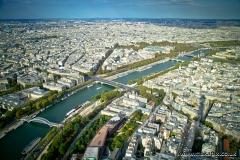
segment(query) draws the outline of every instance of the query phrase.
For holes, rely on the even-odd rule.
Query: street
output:
[[[223,138],[219,138],[218,143],[218,148],[217,152],[220,154],[223,153]],[[219,160],[223,160],[223,157],[219,156]]]
[[[81,135],[82,132],[85,131],[85,130],[91,123],[92,122],[100,116],[100,113],[98,113],[93,119],[88,122],[86,126],[82,129],[73,141],[67,151],[65,155],[68,155],[70,152],[72,148],[78,139]]]

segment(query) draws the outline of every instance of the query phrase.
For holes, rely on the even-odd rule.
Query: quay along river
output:
[[[30,122],[30,123],[25,122],[24,124],[20,126],[16,129],[11,131],[4,137],[0,139],[0,160],[18,160],[25,156],[21,154],[22,150],[34,139],[37,137],[41,137],[43,138],[51,129],[48,125],[34,122]],[[103,90],[107,90],[109,91],[114,89],[114,87],[102,84],[95,84],[91,87],[87,88],[85,88],[70,96],[66,99],[61,101],[38,114],[36,117],[42,117],[52,122],[59,123],[63,120],[67,112],[74,108],[78,105],[91,100],[91,97],[99,93],[102,93]]]
[[[47,125],[33,122],[29,123],[25,122],[24,124],[19,127],[15,130],[10,131],[6,136],[0,139],[0,160],[15,160],[19,159],[24,156],[20,153],[31,141],[37,137],[44,137],[51,128]],[[102,92],[104,90],[112,90],[115,88],[110,86],[102,84],[95,84],[89,88],[85,88],[70,96],[66,99],[50,107],[37,115],[37,117],[42,117],[52,122],[59,123],[63,120],[67,112],[74,108],[78,105],[91,100],[91,97],[97,94]],[[142,76],[150,74],[150,73],[162,71],[171,67],[178,62],[172,61],[166,61],[168,62],[161,63],[153,66],[147,69],[140,72],[136,71],[128,74],[128,75],[113,80],[121,83],[126,84],[129,80],[138,78]],[[196,51],[191,54],[197,55],[201,53],[207,52],[210,50],[204,50],[200,51]],[[192,58],[192,57],[183,56],[178,59],[184,60],[188,60]]]
[[[114,81],[125,84],[127,84],[129,80],[135,79],[149,74],[155,72],[159,72],[169,68],[173,66],[173,65],[177,63],[178,62],[172,61],[169,61],[155,65],[150,68],[147,69],[140,72],[136,71],[128,74],[125,76],[123,76],[113,80]],[[201,53],[209,52],[211,50],[207,49],[204,49],[195,51],[194,52],[190,54],[197,55]],[[191,59],[193,57],[183,56],[181,57],[178,58],[178,59],[186,61]]]

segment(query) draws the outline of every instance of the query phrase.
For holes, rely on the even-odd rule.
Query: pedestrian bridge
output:
[[[29,122],[27,123],[34,122],[41,123],[49,125],[50,127],[59,126],[59,124],[57,123],[51,122],[44,118],[40,117],[36,117],[32,118],[21,118],[22,122],[23,121]]]

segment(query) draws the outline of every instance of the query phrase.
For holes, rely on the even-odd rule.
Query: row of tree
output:
[[[130,135],[131,136],[138,127],[140,125],[134,121],[130,120],[130,122],[129,122],[123,127],[119,133],[120,134],[115,135],[108,143],[108,146],[111,151],[112,151],[116,148],[120,148],[123,147],[124,143],[127,142],[127,141]]]
[[[172,58],[173,57],[177,56],[179,54],[176,52],[170,52],[172,53],[164,54],[160,54],[156,53],[154,58],[146,59],[141,61],[135,62],[131,64],[125,65],[118,68],[119,69],[127,68],[129,70],[144,66],[150,64],[164,59],[168,57]]]
[[[90,142],[91,140],[99,129],[111,118],[108,116],[103,116],[103,115],[101,116],[92,122],[91,123],[81,134],[80,136],[73,147],[70,153],[70,154],[79,153],[84,153],[85,150],[87,146]]]
[[[27,102],[22,106],[19,106],[13,109],[12,111],[8,110],[5,112],[5,116],[1,117],[0,120],[0,128],[2,128],[6,125],[10,123],[16,119],[18,119],[22,117],[24,115],[29,115],[35,112],[37,109],[41,104],[43,100],[48,102],[49,101],[53,101],[56,96],[57,98],[57,91],[50,91],[48,94],[41,98],[34,100],[36,101],[31,100]]]
[[[214,55],[219,51],[215,50],[212,50],[203,54],[206,56],[210,56]]]
[[[103,91],[103,93],[101,95],[100,100],[101,102],[105,102],[112,99],[116,97],[118,97],[122,95],[122,93],[116,90],[110,91],[109,92],[107,90]]]
[[[114,90],[110,91],[104,90],[101,94],[97,94],[93,96],[92,95],[91,102],[91,103],[96,102],[98,100],[100,100],[100,102],[104,102],[104,106],[106,106],[111,103],[111,101],[122,96],[124,93],[125,92],[121,92],[117,90]]]
[[[50,130],[44,138],[40,141],[38,145],[41,146],[46,145],[44,144],[48,144],[48,143],[60,130],[61,129],[57,127],[53,127],[52,130]]]
[[[128,82],[129,86],[131,84],[137,83],[139,85],[143,83],[143,82],[154,78],[158,78],[157,77],[162,75],[172,70],[177,69],[180,65],[182,66],[186,66],[188,65],[190,61],[185,61],[187,62],[183,62],[175,64],[174,66],[170,68],[160,72],[154,73],[152,73],[146,76],[146,75],[135,79],[129,80]],[[191,60],[196,60],[196,58],[192,58]]]
[[[205,125],[210,128],[213,129],[213,124],[211,122],[205,121],[204,124]]]
[[[227,59],[216,58],[212,58],[213,60],[213,62],[217,62],[226,63],[235,64],[239,64],[239,59],[235,59],[235,60],[229,58]]]
[[[113,50],[109,50],[109,54],[103,59],[105,60],[102,60],[99,66],[100,66],[96,72],[98,74],[103,74],[108,72],[110,72],[106,70],[102,70],[102,66],[104,61],[112,54]]]
[[[59,92],[57,91],[49,91],[49,93],[44,96],[39,98],[35,100],[31,100],[27,102],[22,106],[19,106],[13,109],[12,111],[8,110],[5,112],[5,116],[0,118],[0,129],[2,128],[16,119],[18,119],[22,117],[24,115],[29,115],[39,110],[55,103],[56,102],[66,94],[80,88],[85,86],[93,82],[93,80],[89,80],[77,86],[75,86],[67,90]]]
[[[188,113],[185,113],[181,110],[180,109],[179,113],[188,117],[189,120],[191,117],[192,116]]]
[[[137,45],[133,45],[119,46],[114,47],[117,49],[134,49],[132,50],[137,51],[141,49],[145,48],[149,46],[170,46],[174,47],[174,51],[177,52],[184,52],[196,50],[197,48],[191,45],[183,43],[174,43],[166,41],[162,41],[164,42],[154,42],[150,44],[146,42],[139,42],[135,44]]]
[[[179,52],[186,52],[196,50],[197,48],[188,44],[180,43],[173,43],[166,41],[162,42],[154,42],[151,44],[144,42],[140,42],[135,45],[117,46],[114,48],[119,49],[132,49],[136,51],[137,51],[140,49],[142,49],[148,46],[170,46],[174,47],[174,50],[171,50],[170,53],[167,54],[163,53],[155,53],[155,57],[153,58],[140,61],[130,64],[122,66],[117,69],[119,71],[118,73],[126,71],[130,69],[132,69],[143,66],[165,59],[166,57],[170,57],[171,58],[177,56]],[[108,73],[110,71],[104,71],[104,73]],[[114,71],[110,73],[113,75],[112,73],[117,71]],[[101,73],[103,73],[102,71]]]
[[[164,74],[169,72],[170,71],[174,70],[180,67],[181,66],[188,66],[191,60],[192,61],[200,61],[201,58],[195,57],[192,58],[188,61],[177,63],[172,67],[165,70],[159,72],[151,73],[148,75],[143,76],[135,79],[129,80],[128,83],[129,84],[137,83],[139,85],[143,83],[145,81],[156,78]]]
[[[66,152],[71,142],[78,132],[80,128],[83,128],[86,122],[87,123],[89,121],[89,117],[82,117],[80,115],[76,116],[74,120],[67,123],[59,134],[55,137],[53,141],[49,146],[46,153],[42,155],[41,160],[45,160],[60,159]]]
[[[72,139],[76,134],[79,129],[84,127],[87,122],[89,122],[89,120],[93,118],[104,108],[105,104],[105,103],[99,106],[95,109],[88,115],[84,117],[82,117],[78,115],[73,121],[67,123],[67,124],[61,132],[54,140],[50,146],[49,145],[48,153],[42,156],[42,159],[47,160],[47,159],[51,159],[54,157],[62,157],[63,155],[66,151]],[[111,118],[107,116],[101,116],[92,123],[90,125],[81,135],[78,141],[73,148],[74,149],[70,152],[73,153],[78,152],[83,153],[85,150],[86,145],[88,144],[95,134],[97,130],[98,130]],[[118,96],[122,96],[123,93],[116,91],[103,91],[103,93],[102,94],[98,94],[92,97],[92,101],[96,101],[102,97],[102,95],[107,95],[107,98],[103,98],[103,101],[109,103],[115,98]]]
[[[206,42],[212,46],[221,47],[237,46],[239,46],[240,45],[240,41],[238,40],[233,40],[231,41],[216,41]]]

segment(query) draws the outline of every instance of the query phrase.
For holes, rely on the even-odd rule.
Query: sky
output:
[[[0,0],[0,19],[34,19],[57,18],[174,18],[197,19],[240,19],[240,0]]]

